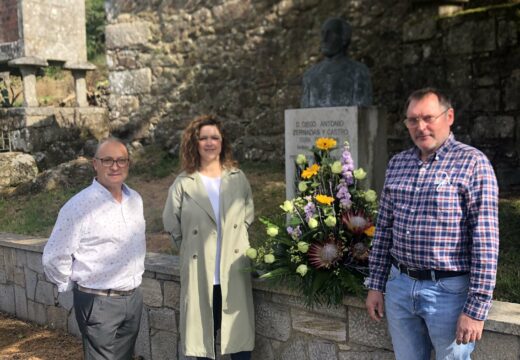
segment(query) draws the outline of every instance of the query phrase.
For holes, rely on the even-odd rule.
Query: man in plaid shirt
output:
[[[416,146],[393,157],[388,166],[370,259],[370,275],[367,281],[368,293],[366,305],[370,318],[381,321],[385,308],[396,359],[430,359],[432,346],[438,359],[469,359],[477,341],[481,338],[484,322],[490,309],[493,290],[495,285],[499,239],[498,232],[498,187],[492,166],[486,156],[476,149],[456,141],[450,129],[454,121],[454,111],[447,97],[436,89],[428,88],[413,92],[407,100],[405,124]]]

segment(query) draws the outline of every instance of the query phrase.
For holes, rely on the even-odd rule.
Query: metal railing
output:
[[[11,132],[0,130],[0,152],[11,152],[12,150]]]

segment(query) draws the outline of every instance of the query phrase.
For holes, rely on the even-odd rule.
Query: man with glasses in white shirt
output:
[[[62,207],[51,235],[44,249],[43,264],[47,278],[58,286],[58,292],[73,291],[75,313],[83,341],[84,359],[132,359],[133,351],[139,328],[142,309],[142,295],[138,287],[141,284],[146,250],[145,239],[145,223],[141,196],[123,183],[128,175],[130,161],[127,149],[119,139],[109,138],[100,142],[93,161],[96,177],[91,185],[74,196]]]

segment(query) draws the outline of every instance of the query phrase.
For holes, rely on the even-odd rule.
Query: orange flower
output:
[[[319,194],[315,196],[315,199],[320,203],[326,205],[330,205],[334,202],[334,198],[326,195]]]
[[[309,167],[302,171],[301,177],[305,179],[308,179],[317,174],[320,168],[320,166],[316,164],[313,164],[313,165]]]
[[[337,141],[331,138],[318,138],[315,143],[315,145],[318,149],[323,150],[329,150],[336,147]]]
[[[374,236],[375,232],[375,226],[371,226],[364,231],[364,232],[367,236],[372,237]]]

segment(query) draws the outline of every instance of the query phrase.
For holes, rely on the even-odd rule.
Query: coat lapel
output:
[[[214,212],[208,196],[207,191],[198,173],[194,173],[187,176],[194,180],[185,189],[186,193],[192,198],[194,202],[204,210],[213,221],[216,225],[216,221]]]
[[[231,178],[237,171],[235,168],[230,170],[224,170],[222,177],[221,185],[220,190],[220,205],[219,203],[222,224],[226,219],[226,215],[229,209],[232,205],[232,202],[236,200],[237,196],[237,192],[240,189],[233,188]]]

